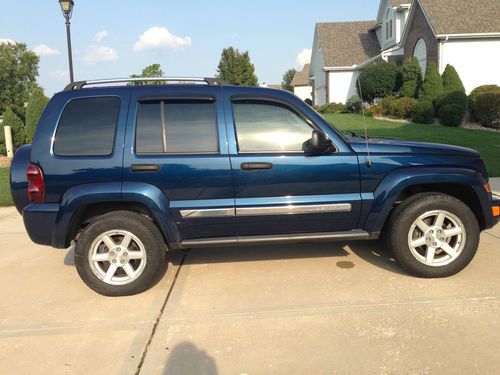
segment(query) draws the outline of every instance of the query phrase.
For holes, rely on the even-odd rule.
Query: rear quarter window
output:
[[[54,153],[59,156],[107,156],[112,154],[117,121],[118,117],[120,101],[119,97],[96,97],[94,98],[81,98],[72,100],[68,102],[61,116],[57,129],[54,142]]]

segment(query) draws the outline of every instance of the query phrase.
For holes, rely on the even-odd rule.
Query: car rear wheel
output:
[[[412,275],[429,278],[446,277],[459,272],[471,262],[477,250],[480,230],[475,215],[465,203],[449,195],[438,193],[421,193],[409,198],[397,207],[391,218],[386,230],[388,245],[403,268]]]
[[[120,211],[103,215],[86,227],[77,241],[75,251],[75,262],[77,270],[83,281],[91,288],[101,294],[109,296],[120,296],[137,294],[151,287],[160,280],[166,269],[165,253],[166,247],[162,236],[157,227],[147,218],[137,213],[126,211]]]

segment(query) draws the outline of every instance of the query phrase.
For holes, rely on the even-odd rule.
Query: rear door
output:
[[[203,87],[169,85],[156,87],[147,86],[135,88],[132,95],[124,158],[124,181],[148,183],[158,187],[168,199],[170,207],[170,213],[174,219],[182,239],[235,236],[234,196],[225,129],[221,88],[213,86]]]

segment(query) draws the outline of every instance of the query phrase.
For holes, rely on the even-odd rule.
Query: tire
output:
[[[398,206],[392,214],[386,229],[386,240],[388,246],[403,269],[412,275],[425,278],[438,278],[451,276],[461,271],[471,262],[478,248],[480,231],[476,217],[469,207],[461,201],[451,196],[440,193],[421,193],[410,197]]]
[[[77,241],[75,251],[75,262],[76,268],[82,280],[92,289],[98,293],[107,296],[124,296],[138,294],[154,286],[162,277],[166,270],[166,247],[165,242],[159,230],[154,223],[144,216],[134,212],[126,211],[115,211],[99,217],[85,228]]]

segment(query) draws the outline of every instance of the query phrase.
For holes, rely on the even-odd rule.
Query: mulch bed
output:
[[[0,156],[0,168],[10,167],[11,161],[11,159],[5,156]]]

